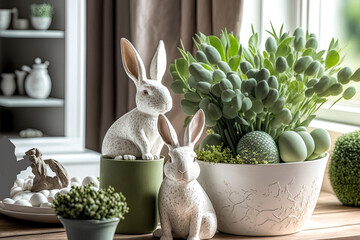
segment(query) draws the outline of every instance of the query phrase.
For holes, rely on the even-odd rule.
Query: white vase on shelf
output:
[[[14,94],[16,87],[15,78],[15,74],[11,73],[3,73],[2,75],[1,73],[2,78],[1,83],[1,87],[2,93],[6,96],[11,96]]]
[[[27,73],[24,71],[17,70],[15,71],[17,83],[18,94],[20,95],[24,95],[25,94],[24,87],[24,83],[25,77]]]
[[[29,66],[24,66],[23,65],[22,70],[29,72],[29,74],[26,79],[25,82],[25,88],[26,94],[30,97],[34,98],[43,99],[47,98],[50,94],[52,85],[50,77],[47,69],[49,65],[49,64],[48,60],[41,64],[41,60],[40,58],[36,58],[32,70]]]
[[[31,22],[34,29],[39,30],[48,30],[52,21],[52,18],[50,17],[31,17]]]
[[[7,9],[0,9],[0,30],[6,30],[10,25],[11,15],[11,11],[13,10]]]

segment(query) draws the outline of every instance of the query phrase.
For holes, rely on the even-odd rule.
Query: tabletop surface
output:
[[[348,207],[341,204],[333,194],[323,192],[321,193],[314,213],[310,221],[305,227],[303,231],[299,233],[285,236],[269,237],[251,237],[235,236],[218,233],[213,239],[215,240],[224,239],[241,240],[248,239],[255,240],[259,239],[282,240],[289,240],[340,239],[344,239],[348,240],[353,239],[360,239],[360,208]],[[0,214],[0,239],[21,239],[28,240],[41,239],[54,240],[67,239],[64,229],[61,225],[55,225],[44,227],[43,225],[34,223],[21,221],[10,218]],[[151,234],[143,235],[124,235],[116,234],[113,239],[121,239],[126,240],[135,239],[139,240],[146,239],[154,239]]]

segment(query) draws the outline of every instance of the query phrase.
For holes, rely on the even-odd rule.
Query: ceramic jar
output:
[[[34,64],[32,69],[26,66],[23,66],[23,70],[30,72],[25,81],[25,90],[28,96],[35,98],[43,99],[48,97],[50,95],[51,89],[52,86],[50,77],[48,73],[48,69],[49,62],[47,62],[41,63],[41,59],[37,58],[36,60],[35,58],[35,64]]]
[[[39,30],[48,30],[52,21],[52,18],[50,17],[31,17],[31,22],[34,29]]]
[[[15,71],[17,83],[18,94],[20,95],[24,95],[25,94],[24,89],[24,82],[26,74],[26,72],[25,71],[21,71],[17,70]]]
[[[11,18],[11,10],[9,9],[0,9],[0,30],[5,30],[9,27]]]
[[[1,84],[1,89],[2,93],[6,96],[12,96],[14,93],[16,89],[15,76],[15,74],[11,73],[4,73],[0,75],[2,76]]]

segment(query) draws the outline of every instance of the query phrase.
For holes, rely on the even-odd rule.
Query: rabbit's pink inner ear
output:
[[[138,69],[136,55],[129,42],[124,39],[121,39],[121,43],[123,58],[124,65],[127,69],[127,71],[133,75],[137,80],[138,78]]]
[[[177,145],[177,141],[176,143],[171,133],[171,130],[167,120],[165,116],[161,115],[159,115],[158,122],[158,130],[160,135],[164,141],[169,147],[172,146],[174,146],[173,147]]]
[[[205,118],[204,114],[202,110],[199,110],[194,116],[189,125],[189,134],[190,139],[189,139],[191,144],[195,144],[200,137],[200,136],[202,133],[204,126]]]

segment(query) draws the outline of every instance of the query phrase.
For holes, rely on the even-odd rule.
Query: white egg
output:
[[[40,204],[40,207],[43,208],[51,208],[51,206],[52,204],[48,202],[47,202]]]
[[[78,187],[76,186],[81,186],[81,183],[77,182],[71,182],[70,186],[72,187],[73,186]]]
[[[48,197],[47,199],[49,203],[52,203],[54,199],[54,197],[50,196],[52,197]]]
[[[48,190],[41,190],[40,193],[42,194],[46,197],[48,197],[50,193],[50,191]]]
[[[76,182],[80,184],[81,184],[82,180],[81,182],[81,178],[77,177],[73,177],[72,179],[71,177],[71,183]]]
[[[12,198],[13,197],[18,193],[22,191],[22,188],[20,187],[13,187],[10,192],[10,197]]]
[[[59,193],[61,194],[65,194],[69,192],[70,192],[71,188],[64,188],[60,190]]]
[[[16,200],[14,203],[14,205],[27,206],[31,207],[32,206],[30,202],[26,200],[22,199],[18,199],[20,200]]]
[[[94,176],[88,176],[84,178],[82,182],[82,183],[83,186],[87,185],[91,183],[94,183],[95,187],[99,188],[99,183],[98,179]]]
[[[92,186],[90,188],[96,191],[100,190],[99,189],[99,188]]]
[[[21,187],[19,188],[23,188],[24,183],[24,179],[18,178],[15,182],[16,186]]]
[[[40,193],[36,193],[30,198],[30,202],[32,206],[37,207],[38,207],[43,203],[47,202],[47,198],[42,194]]]
[[[52,189],[52,191],[51,189],[48,197],[54,197],[56,194],[57,193],[61,190],[59,189]]]
[[[6,198],[2,200],[3,203],[12,204],[14,204],[15,201],[13,199],[9,198]]]

